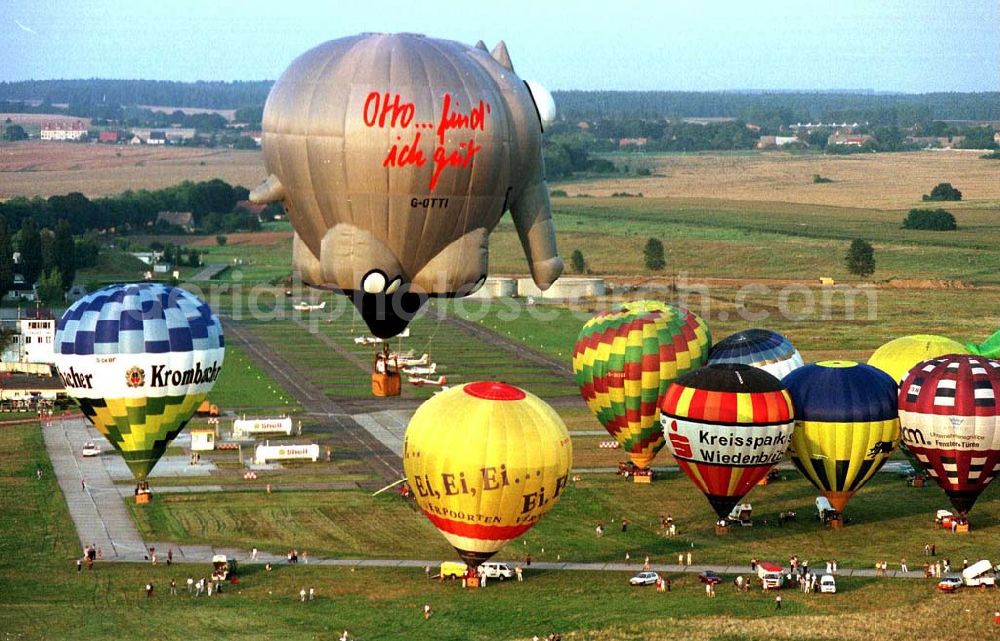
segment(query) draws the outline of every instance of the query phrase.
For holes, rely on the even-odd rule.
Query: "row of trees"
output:
[[[25,219],[17,233],[12,234],[4,217],[0,216],[0,299],[12,290],[15,284],[15,273],[23,276],[25,285],[30,286],[37,283],[41,286],[43,280],[47,286],[56,285],[62,294],[72,286],[78,265],[76,243],[68,223],[64,220],[58,221],[54,230],[38,227],[32,218]],[[14,256],[16,250],[19,260],[15,265]],[[90,247],[84,253],[89,255]]]
[[[571,121],[607,117],[613,120],[633,118],[654,119],[692,117],[734,117],[769,128],[806,121],[869,122],[875,126],[908,127],[937,120],[1000,120],[1000,92],[965,93],[877,94],[873,92],[773,92],[589,91],[557,91],[553,93],[561,114]],[[56,113],[61,111],[52,104],[69,104],[71,114],[122,122],[130,118],[148,118],[151,111],[140,114],[121,109],[138,105],[170,105],[214,109],[237,109],[236,120],[252,124],[260,122],[260,112],[274,81],[224,81],[184,82],[141,80],[88,79],[0,82],[0,101],[16,101],[15,109],[40,113]],[[193,127],[193,121],[173,114],[156,116]]]
[[[558,91],[552,93],[561,114],[568,119],[625,118],[735,117],[762,125],[788,124],[808,121],[869,122],[878,126],[893,126],[906,127],[935,120],[1000,120],[1000,92],[961,93],[889,94],[834,92],[687,92],[665,91]]]
[[[43,104],[59,103],[105,105],[171,105],[215,109],[231,109],[251,105],[263,105],[273,83],[269,80],[253,81],[208,81],[186,82],[147,80],[89,79],[60,80],[33,80],[10,82],[0,82],[0,100],[32,101],[43,100]]]
[[[196,226],[205,227],[208,232],[250,230],[259,227],[257,216],[242,212],[234,212],[237,202],[247,199],[249,191],[244,187],[231,185],[219,179],[202,182],[185,181],[177,185],[157,190],[126,191],[118,195],[91,200],[78,192],[44,198],[16,197],[0,204],[0,213],[11,226],[19,228],[25,220],[31,219],[40,226],[54,228],[62,220],[68,220],[73,234],[80,234],[90,231],[110,231],[123,232],[133,229],[147,229],[155,223],[158,213],[166,211],[189,211],[194,214]],[[162,229],[169,233],[177,229]]]

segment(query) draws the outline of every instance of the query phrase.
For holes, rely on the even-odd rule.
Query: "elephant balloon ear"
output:
[[[491,56],[501,65],[507,69],[513,72],[513,65],[506,45],[504,41],[500,40],[491,52]]]
[[[966,344],[966,347],[971,354],[979,355],[989,358],[995,358],[1000,357],[1000,329],[983,342],[979,344],[971,343]]]

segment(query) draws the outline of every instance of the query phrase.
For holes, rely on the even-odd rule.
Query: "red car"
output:
[[[711,571],[705,571],[699,574],[699,579],[702,583],[710,585],[716,585],[722,582],[722,577],[716,573]]]

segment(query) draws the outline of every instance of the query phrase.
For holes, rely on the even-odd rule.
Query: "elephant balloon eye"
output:
[[[386,288],[386,277],[382,272],[375,270],[371,271],[362,280],[362,287],[365,292],[369,294],[379,294],[384,292]]]

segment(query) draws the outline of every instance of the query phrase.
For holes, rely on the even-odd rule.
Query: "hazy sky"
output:
[[[187,80],[275,79],[298,54],[324,41],[361,32],[415,32],[474,44],[480,38],[491,47],[500,38],[507,42],[516,71],[523,78],[539,80],[550,89],[644,89],[677,90],[861,88],[903,92],[1000,90],[1000,2],[996,0],[737,0],[613,0],[591,1],[497,0],[403,1],[391,0],[304,2],[289,0],[0,0],[0,80],[103,77]]]

